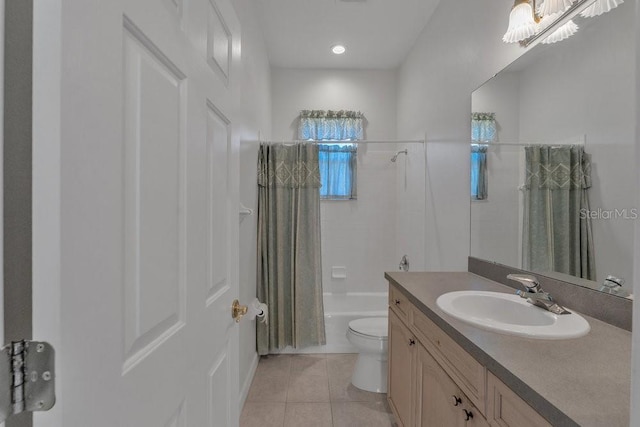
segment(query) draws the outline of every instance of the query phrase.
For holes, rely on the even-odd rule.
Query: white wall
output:
[[[254,4],[249,0],[235,0],[234,5],[242,27],[242,76],[241,111],[242,119],[239,128],[241,144],[240,151],[240,203],[255,210],[257,194],[257,178],[256,173],[258,136],[259,132],[263,138],[270,136],[271,118],[270,67],[262,34],[255,15]],[[256,295],[256,219],[255,215],[244,218],[240,224],[239,263],[240,267],[239,278],[239,300],[245,304],[253,300]],[[240,391],[246,394],[240,398],[246,397],[257,359],[255,335],[255,322],[244,321],[240,323],[239,352]]]
[[[421,143],[398,144],[398,150],[407,148],[408,152],[407,156],[399,155],[396,164],[396,202],[395,213],[396,221],[395,236],[396,254],[393,259],[398,261],[406,254],[410,264],[410,271],[425,271],[425,230],[425,180],[426,174],[425,165],[426,159],[425,145]],[[394,265],[392,269],[399,269],[399,265]]]
[[[391,163],[390,159],[395,152],[406,147],[393,144],[364,144],[359,145],[358,164],[358,199],[351,201],[321,201],[323,292],[383,292],[387,288],[382,272],[396,269],[400,259],[396,252],[397,171],[406,159],[402,155],[397,163]],[[365,130],[366,138],[372,140],[383,140],[396,139],[396,71],[380,70],[308,70],[273,68],[272,73],[272,83],[273,141],[297,139],[297,118],[301,109],[342,109],[362,111],[367,121]],[[333,266],[346,268],[347,278],[331,278]]]
[[[398,80],[398,138],[422,138],[426,132],[428,141],[445,141],[427,144],[426,235],[426,270],[466,270],[469,247],[469,156],[471,92],[523,52],[521,47],[502,44],[501,38],[506,28],[509,11],[514,2],[507,0],[484,2],[457,0],[447,0],[440,3],[433,16],[400,69]]]
[[[395,72],[387,70],[349,70],[272,68],[272,75],[272,127],[274,140],[288,140],[297,139],[298,116],[301,109],[338,110],[349,110],[362,111],[366,119],[365,139],[394,139],[396,132],[396,91]]]
[[[385,151],[369,151],[358,155],[358,199],[346,201],[321,201],[322,268],[324,292],[342,293],[351,292],[385,292],[386,282],[383,276],[384,271],[393,269],[398,262],[395,258],[395,209],[396,203],[395,182],[395,165],[389,161],[392,153]],[[332,267],[346,267],[346,278],[332,278]]]

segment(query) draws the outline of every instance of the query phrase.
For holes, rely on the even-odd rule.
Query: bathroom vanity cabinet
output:
[[[389,302],[389,378],[388,399],[399,426],[419,426],[484,427],[493,426],[508,427],[542,427],[551,425],[450,337],[410,302],[394,285],[390,283]]]
[[[446,426],[458,427],[470,426],[485,427],[489,425],[477,409],[422,344],[391,310],[389,317],[389,364],[390,370],[388,399],[400,426]]]

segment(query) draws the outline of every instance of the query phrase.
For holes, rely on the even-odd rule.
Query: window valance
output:
[[[360,112],[341,110],[337,111],[329,110],[301,110],[299,120],[298,139],[305,140],[349,140],[354,141],[363,139],[363,120],[365,116]]]

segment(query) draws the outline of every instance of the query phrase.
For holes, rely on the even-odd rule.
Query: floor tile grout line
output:
[[[329,373],[329,359],[339,360],[341,358],[347,359],[356,357],[358,355],[348,354],[325,355],[316,358],[324,360],[324,367],[327,375],[312,375],[318,377],[320,376],[325,377],[324,381],[329,390],[329,401],[291,402],[289,398],[290,387],[293,375],[293,361],[297,356],[301,359],[305,358],[310,359],[310,355],[291,355],[287,356],[288,362],[286,365],[287,378],[286,385],[285,402],[281,402],[255,401],[255,403],[280,403],[284,405],[283,426],[285,426],[287,421],[286,415],[287,405],[292,404],[321,404],[329,406],[331,418],[331,425],[335,427],[336,423],[336,411],[338,407],[343,405],[350,406],[360,404],[367,406],[377,406],[381,404],[384,406],[384,400],[376,399],[362,399],[333,400],[331,392],[332,377]],[[384,411],[388,414],[389,426],[397,427],[388,409]],[[350,363],[352,370],[354,363]],[[284,375],[279,375],[275,377],[281,377]],[[304,369],[299,373],[304,373]],[[342,365],[338,362],[338,366]],[[270,375],[265,378],[272,377]],[[335,386],[338,386],[338,381]]]

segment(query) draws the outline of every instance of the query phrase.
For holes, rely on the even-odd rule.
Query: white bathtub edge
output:
[[[388,292],[346,292],[342,293],[338,292],[323,292],[323,297],[326,296],[334,296],[332,295],[339,296],[367,296],[384,297],[388,297]]]
[[[373,317],[388,317],[388,311],[370,311],[352,312],[354,311],[348,312],[326,312],[324,317],[341,316],[350,316]]]

